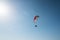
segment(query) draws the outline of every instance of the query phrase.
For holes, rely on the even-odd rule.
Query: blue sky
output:
[[[60,29],[59,25],[60,27],[59,23],[60,25],[60,20],[59,7],[60,7],[59,2],[58,0],[28,0],[30,1],[26,0],[22,0],[18,1],[4,1],[8,3],[8,5],[10,5],[12,11],[10,11],[11,13],[10,17],[7,17],[10,19],[4,19],[2,22],[0,19],[0,40],[59,40],[60,36]],[[37,20],[38,24],[37,22],[38,27],[34,27],[34,24],[33,19],[35,15],[39,15],[40,16],[38,22]],[[6,20],[8,21],[5,21]]]

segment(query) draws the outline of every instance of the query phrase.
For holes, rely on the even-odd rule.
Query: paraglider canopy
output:
[[[36,22],[39,17],[40,16],[34,16],[34,22]]]

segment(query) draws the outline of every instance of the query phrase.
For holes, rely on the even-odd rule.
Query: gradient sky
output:
[[[11,9],[12,10],[11,15],[8,19],[4,19],[2,22],[0,19],[0,40],[60,40],[60,24],[59,26],[60,22],[60,15],[59,8],[60,10],[59,6],[60,8],[60,2],[59,4],[60,1],[58,0],[24,0],[16,1],[12,0],[14,1],[4,1],[9,4],[7,5],[10,5]],[[38,24],[37,22],[38,27],[34,27],[34,24],[33,19],[35,15],[39,15],[40,17],[38,21],[37,20]]]

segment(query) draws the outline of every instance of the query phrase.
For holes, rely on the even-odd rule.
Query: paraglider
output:
[[[39,17],[38,15],[33,17],[35,18],[34,19],[33,18],[34,22],[36,28],[38,26],[36,24]]]

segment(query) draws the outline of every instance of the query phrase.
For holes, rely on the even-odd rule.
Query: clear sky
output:
[[[59,8],[60,10],[59,6],[60,8],[60,2],[59,4],[60,1],[58,0],[19,0],[21,1],[17,0],[18,1],[14,0],[12,1],[0,1],[0,40],[60,40],[60,24],[59,26],[60,22],[60,15]],[[38,24],[37,22],[38,27],[35,27],[35,25],[33,21],[33,19],[35,15],[39,15],[40,16],[38,22],[37,20]]]

